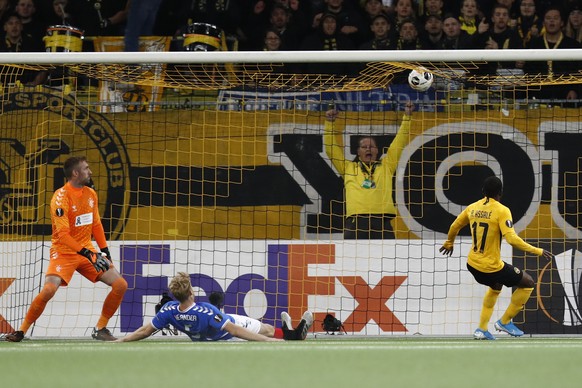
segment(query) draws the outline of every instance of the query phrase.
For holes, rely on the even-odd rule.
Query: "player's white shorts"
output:
[[[252,332],[256,334],[260,333],[261,327],[261,322],[256,319],[240,315],[232,314],[227,314],[230,316],[234,318],[236,326],[237,325],[243,327]]]

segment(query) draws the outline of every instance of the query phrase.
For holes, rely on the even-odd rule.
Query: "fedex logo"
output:
[[[321,265],[332,265],[336,263],[335,244],[268,244],[266,251],[266,276],[256,273],[247,273],[236,277],[223,288],[217,280],[207,274],[197,273],[190,273],[192,285],[205,291],[206,296],[198,296],[197,301],[208,301],[207,295],[216,291],[225,293],[224,312],[229,313],[247,315],[244,306],[244,298],[252,290],[263,292],[267,302],[267,308],[262,319],[265,323],[276,325],[282,311],[288,311],[291,316],[297,319],[308,308],[314,311],[316,321],[321,322],[328,309],[323,305],[320,311],[307,303],[310,296],[336,296],[336,281],[346,289],[355,301],[353,311],[346,317],[342,317],[346,331],[361,332],[369,322],[376,323],[383,332],[406,332],[406,328],[387,306],[387,302],[402,283],[406,280],[407,276],[384,276],[375,284],[370,284],[360,276],[313,276],[309,274],[310,267]],[[125,245],[120,247],[121,271],[129,285],[120,309],[121,330],[127,332],[135,330],[143,324],[143,297],[147,295],[158,296],[167,290],[169,276],[144,276],[144,265],[171,264],[171,246],[166,244],[160,245]]]

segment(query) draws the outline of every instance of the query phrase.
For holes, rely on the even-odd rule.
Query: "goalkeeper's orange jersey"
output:
[[[472,246],[468,256],[468,264],[482,272],[489,273],[501,270],[504,264],[501,258],[501,237],[505,238],[508,243],[514,247],[524,251],[538,255],[543,255],[543,249],[532,246],[521,239],[514,231],[512,217],[509,208],[492,198],[484,198],[469,205],[457,218],[450,227],[445,245],[452,248],[456,235],[464,226],[469,225],[472,237]]]
[[[393,187],[393,178],[401,155],[404,148],[408,143],[411,124],[411,116],[404,115],[399,131],[390,145],[385,157],[375,163],[369,176],[363,173],[360,162],[347,160],[344,155],[344,143],[341,131],[334,131],[334,124],[326,120],[324,128],[324,142],[327,155],[336,169],[342,176],[344,180],[346,203],[346,215],[351,216],[359,214],[389,214],[396,215],[397,211],[392,195]],[[364,188],[364,181],[371,178],[374,182],[374,188]]]
[[[88,187],[75,188],[69,182],[56,191],[53,196],[50,203],[52,226],[52,236],[51,257],[55,254],[66,254],[77,253],[83,248],[94,250],[92,242],[92,236],[94,236],[100,248],[106,247],[106,241],[104,232],[98,210],[98,203],[96,191]]]

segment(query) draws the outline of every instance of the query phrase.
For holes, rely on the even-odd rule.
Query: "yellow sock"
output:
[[[511,301],[507,309],[501,318],[501,323],[505,325],[511,321],[523,308],[530,296],[533,291],[533,288],[519,288],[514,291],[511,298]]]
[[[495,290],[491,288],[488,288],[484,297],[482,307],[479,324],[479,328],[484,331],[488,331],[488,324],[490,320],[495,305],[501,290]]]

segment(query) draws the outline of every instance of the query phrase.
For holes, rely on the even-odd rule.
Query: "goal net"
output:
[[[113,261],[130,286],[119,309],[108,325],[115,335],[130,332],[151,319],[171,277],[180,270],[190,274],[198,301],[208,301],[212,291],[224,294],[224,312],[248,315],[280,327],[280,312],[288,311],[297,325],[304,310],[312,310],[316,321],[312,330],[324,333],[322,318],[331,313],[342,322],[348,335],[470,335],[478,323],[485,288],[475,282],[464,266],[471,243],[469,230],[462,230],[451,258],[438,253],[451,223],[464,206],[480,198],[483,178],[495,174],[504,180],[504,203],[511,209],[515,230],[525,241],[553,252],[557,256],[550,262],[501,244],[502,259],[532,275],[537,285],[524,310],[513,320],[529,334],[579,333],[582,323],[579,294],[582,259],[580,243],[582,122],[579,61],[581,50],[475,51],[460,52],[254,52],[44,53],[0,54],[2,85],[0,123],[0,334],[18,329],[31,302],[43,285],[51,240],[50,198],[65,183],[62,164],[71,155],[86,155],[89,161]],[[97,320],[109,288],[100,283],[94,285],[77,273],[67,287],[62,287],[27,335],[38,337],[87,336]],[[373,136],[386,170],[393,169],[381,183],[368,178],[369,190],[385,188],[392,210],[383,202],[360,218],[348,213],[344,183],[345,174],[336,165],[356,158],[361,137]],[[424,93],[411,89],[406,78],[410,70],[422,67],[435,76],[433,86]],[[409,129],[399,150],[387,152],[404,122],[405,109],[410,101],[414,106]],[[499,69],[499,63],[513,60],[554,65],[550,74],[541,66]],[[504,288],[493,316],[500,316],[509,302],[511,291]],[[330,138],[326,137],[326,110],[338,110]],[[163,51],[167,41],[155,41],[156,51]],[[341,151],[330,157],[329,145]],[[355,169],[351,179],[367,172]],[[33,85],[40,76],[43,85]]]

